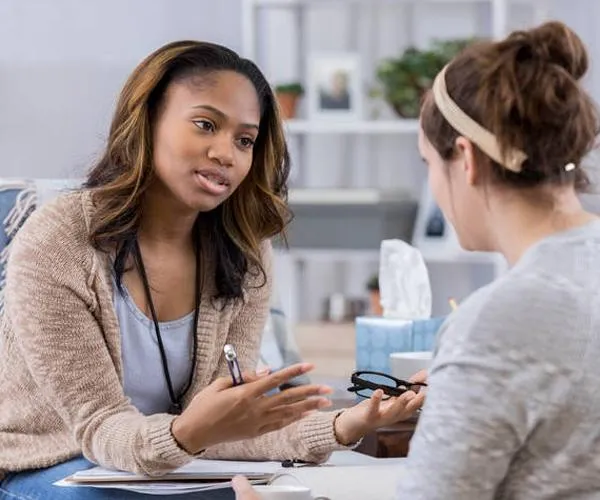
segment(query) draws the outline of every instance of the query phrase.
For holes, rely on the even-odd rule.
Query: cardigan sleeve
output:
[[[295,459],[319,463],[327,460],[332,451],[346,448],[338,443],[334,431],[334,421],[339,412],[315,412],[307,417],[283,429],[251,439],[230,443],[223,443],[210,448],[203,454],[203,458],[221,459],[278,460]],[[247,295],[243,306],[231,324],[227,341],[235,346],[243,370],[254,370],[257,365],[263,331],[269,311],[270,297],[272,283],[273,253],[271,243],[266,241],[262,247],[262,259],[267,281],[260,286],[262,280],[247,287]],[[219,376],[229,376],[226,361],[222,356],[219,365]]]
[[[82,222],[76,222],[72,210],[74,203],[60,202],[36,211],[16,235],[8,262],[5,295],[5,314],[12,327],[15,342],[35,383],[39,386],[47,403],[64,423],[88,459],[103,466],[131,472],[152,475],[165,473],[190,461],[192,457],[178,446],[170,431],[173,416],[165,414],[144,417],[126,398],[97,317],[101,312],[92,291],[100,274],[94,271],[99,264],[99,257],[87,242]]]

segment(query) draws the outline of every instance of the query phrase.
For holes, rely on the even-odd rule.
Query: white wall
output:
[[[144,56],[165,43],[182,38],[202,39],[219,42],[239,51],[241,43],[240,0],[1,0],[0,5],[0,150],[2,154],[0,176],[73,177],[86,170],[103,145],[115,99],[127,75]]]

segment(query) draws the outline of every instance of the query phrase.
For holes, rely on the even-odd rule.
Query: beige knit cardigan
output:
[[[0,473],[51,466],[83,453],[89,460],[102,466],[151,475],[161,474],[183,465],[193,458],[178,446],[170,431],[173,416],[168,414],[142,415],[123,393],[120,331],[113,304],[113,290],[109,257],[91,247],[88,239],[90,215],[95,210],[90,192],[83,191],[65,195],[34,212],[21,229],[13,243],[8,263],[4,313],[0,321]],[[268,313],[272,253],[270,244],[263,244],[263,262],[268,278],[267,285],[260,288],[250,286],[252,278],[247,279],[243,298],[226,305],[210,299],[215,294],[214,280],[206,280],[203,290],[197,334],[198,354],[193,382],[184,403],[218,376],[228,375],[222,353],[224,344],[232,342],[236,347],[243,369],[256,367],[262,330]],[[332,451],[341,447],[334,438],[334,412],[318,412],[282,430],[255,439],[218,445],[206,451],[205,456],[211,458],[274,460],[294,458],[318,462],[325,460]],[[207,276],[215,274],[208,266]]]

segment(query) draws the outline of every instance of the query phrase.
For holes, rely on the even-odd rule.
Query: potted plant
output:
[[[377,68],[376,75],[381,88],[375,89],[371,92],[371,97],[383,97],[395,111],[398,115],[404,118],[417,118],[419,114],[421,101],[424,92],[430,88],[437,73],[456,55],[475,39],[456,39],[454,40],[435,40],[430,49],[422,50],[413,47],[407,48],[400,58],[389,58],[382,61]]]
[[[304,90],[301,84],[296,82],[281,84],[275,86],[275,91],[279,104],[282,116],[285,119],[295,118],[296,114],[297,106],[299,98],[303,95]]]
[[[370,310],[373,315],[380,316],[382,315],[382,307],[380,301],[380,292],[378,275],[372,275],[367,284],[367,289],[369,293],[369,304]]]

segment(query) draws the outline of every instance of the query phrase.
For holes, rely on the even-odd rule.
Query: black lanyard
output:
[[[192,336],[193,336],[193,349],[192,364],[187,383],[179,395],[176,395],[171,381],[166,354],[162,340],[159,324],[152,298],[149,284],[138,241],[136,239],[135,244],[135,257],[142,281],[146,297],[154,325],[158,343],[163,371],[171,402],[169,413],[174,414],[180,414],[182,411],[182,400],[192,383],[196,365],[197,345],[197,333],[201,295],[200,286],[200,251],[196,251],[195,295],[195,307]]]

